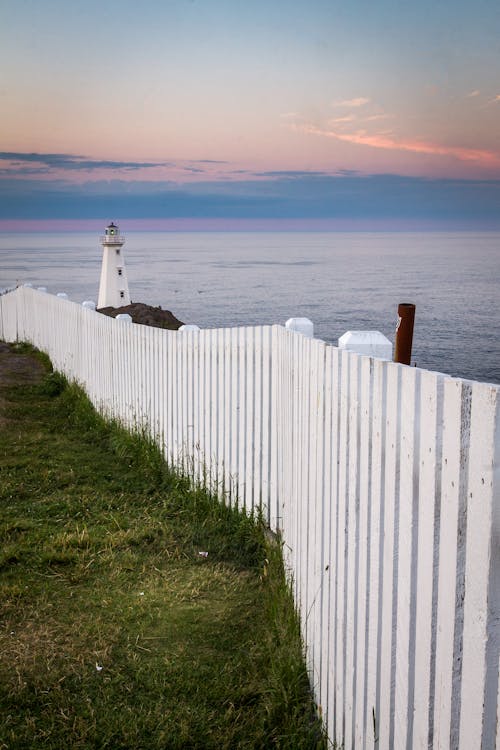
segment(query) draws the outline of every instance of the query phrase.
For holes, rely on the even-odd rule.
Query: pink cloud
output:
[[[457,146],[444,146],[425,141],[397,140],[389,134],[382,133],[370,135],[364,131],[359,131],[355,133],[343,133],[324,129],[309,124],[295,127],[308,134],[317,135],[355,144],[369,146],[375,148],[396,151],[402,151],[441,156],[450,156],[463,161],[480,163],[486,166],[500,165],[500,154],[495,152],[481,149],[473,149]]]

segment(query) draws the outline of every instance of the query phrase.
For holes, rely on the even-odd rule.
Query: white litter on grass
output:
[[[96,671],[100,672],[101,671],[103,670],[103,666],[99,665],[96,661]]]
[[[144,596],[144,592],[142,590],[140,593],[139,591],[139,596]]]
[[[201,557],[207,558],[209,553],[206,551],[199,551],[198,554]]]

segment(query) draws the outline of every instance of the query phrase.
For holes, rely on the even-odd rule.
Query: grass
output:
[[[96,414],[83,392],[52,371],[42,356],[47,373],[40,383],[1,388],[3,422],[0,426],[0,749],[9,750],[24,748],[202,749],[257,748],[326,748],[310,695],[296,615],[284,576],[279,546],[267,544],[262,523],[222,504],[168,469],[155,445],[143,437],[132,435]]]

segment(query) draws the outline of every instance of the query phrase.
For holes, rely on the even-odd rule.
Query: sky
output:
[[[105,219],[184,222],[185,227],[216,221],[221,227],[241,222],[295,223],[306,226],[441,226],[500,228],[500,3],[496,0],[295,0],[42,0],[0,0],[0,229],[26,226],[34,222]]]

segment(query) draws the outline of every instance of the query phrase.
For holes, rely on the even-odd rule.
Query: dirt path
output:
[[[28,384],[36,382],[40,380],[44,373],[44,367],[34,356],[24,353],[19,352],[16,344],[8,344],[0,341],[0,388],[16,384]]]
[[[5,410],[5,406],[8,402],[5,391],[9,387],[13,385],[28,385],[40,381],[45,371],[43,365],[32,355],[20,352],[17,345],[0,342],[0,427],[7,422],[4,415]]]

